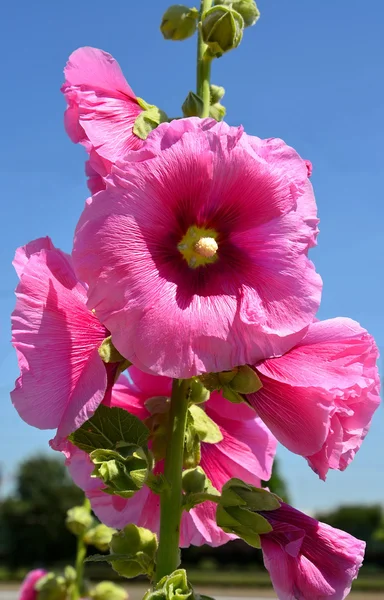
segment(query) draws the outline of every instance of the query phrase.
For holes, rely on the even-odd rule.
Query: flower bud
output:
[[[89,509],[84,506],[75,506],[67,511],[66,524],[67,528],[76,536],[84,535],[84,534],[93,524],[94,520],[90,513]]]
[[[117,531],[103,524],[100,524],[88,530],[85,535],[84,538],[85,543],[91,545],[95,547],[102,552],[108,551],[113,534]]]
[[[211,483],[207,478],[202,468],[198,466],[198,467],[190,469],[184,471],[182,475],[182,485],[183,491],[189,494],[198,493],[205,491],[211,484]]]
[[[216,103],[212,105],[211,105],[209,109],[209,116],[219,122],[223,120],[225,116],[226,112],[226,108],[220,103]]]
[[[242,17],[244,21],[244,27],[248,27],[254,25],[259,18],[260,17],[260,13],[254,0],[214,0],[214,5],[219,5],[230,6],[239,13]]]
[[[210,89],[210,102],[212,105],[218,103],[223,97],[225,93],[225,91],[224,87],[211,84]]]
[[[128,593],[120,586],[108,581],[102,581],[91,590],[89,594],[92,600],[128,600]]]
[[[185,600],[192,599],[194,596],[193,591],[187,579],[187,575],[185,569],[177,569],[177,570],[161,579],[155,586],[153,590],[149,590],[144,596],[143,600]]]
[[[230,381],[230,388],[234,391],[243,394],[249,394],[254,393],[258,391],[262,388],[262,384],[256,372],[252,368],[247,365],[242,366],[238,367],[238,371],[234,378]]]
[[[113,535],[110,546],[112,554],[121,555],[125,555],[128,557],[116,560],[110,559],[107,555],[105,558],[112,566],[115,571],[125,577],[131,578],[141,574],[147,574],[151,577],[154,571],[155,557],[157,549],[157,536],[147,529],[139,527],[129,523],[124,529]]]
[[[35,586],[35,591],[37,592],[37,596],[38,600],[66,600],[67,596],[68,589],[66,579],[62,576],[57,576],[53,573],[48,573],[47,575],[38,580]]]
[[[237,47],[240,43],[242,38],[244,23],[242,16],[236,11],[229,7],[223,6],[214,6],[203,14],[202,25],[202,36],[209,49],[211,56],[215,57],[219,57],[224,53]]]
[[[196,94],[192,91],[190,91],[187,96],[182,106],[183,116],[186,117],[192,117],[197,116],[199,117],[202,113],[204,105],[202,99]]]
[[[189,397],[190,402],[194,404],[198,404],[203,403],[209,400],[210,395],[210,391],[204,386],[199,378],[195,378],[191,380],[191,386],[190,399]]]
[[[127,498],[133,497],[134,493],[141,489],[145,482],[148,474],[152,467],[152,459],[147,449],[138,445],[129,443],[119,448],[119,452],[112,450],[102,449],[93,451],[90,455],[91,460],[95,466],[92,476],[101,479],[106,486],[105,492]]]
[[[199,15],[199,11],[195,8],[190,9],[189,7],[181,5],[173,5],[167,9],[163,16],[160,28],[161,32],[166,40],[180,41],[189,38],[195,33],[197,26],[197,22]]]

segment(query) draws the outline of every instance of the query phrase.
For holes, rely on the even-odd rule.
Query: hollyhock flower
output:
[[[356,578],[364,557],[365,543],[344,532],[318,521],[283,503],[279,509],[261,513],[269,522],[273,528],[271,532],[260,536],[265,566],[269,572],[274,588],[280,600],[343,600],[349,593],[352,581]]]
[[[207,415],[218,425],[223,436],[223,440],[217,444],[201,443],[201,466],[212,483],[219,490],[232,477],[241,478],[254,485],[260,486],[262,480],[269,480],[276,447],[276,441],[267,429],[246,404],[234,405],[224,401],[218,393],[214,393],[204,406]],[[133,523],[158,533],[160,516],[159,497],[145,486],[130,499],[108,494],[102,491],[104,486],[99,479],[90,477],[94,467],[86,454],[68,442],[61,447],[67,458],[67,464],[74,482],[83,489],[91,502],[92,508],[99,519],[108,526],[120,529],[128,523]],[[106,404],[123,408],[143,420],[150,416],[147,401],[153,397],[163,396],[164,404],[171,393],[171,382],[169,378],[151,376],[140,371],[134,367],[129,367],[128,372],[131,381],[122,375],[113,388],[111,398]],[[206,502],[183,514],[181,525],[181,546],[208,544],[215,546],[222,544],[234,537],[223,532],[216,524],[215,516],[216,506],[210,502]],[[157,472],[162,471],[162,461],[156,465]]]
[[[317,228],[315,200],[307,176],[307,166],[294,150],[279,140],[263,140],[245,135],[241,128],[233,128],[223,123],[192,118],[162,124],[148,136],[145,147],[141,151],[131,153],[113,169],[107,188],[88,201],[76,231],[73,258],[79,277],[89,285],[88,305],[111,332],[115,345],[121,354],[141,369],[161,375],[185,378],[204,372],[216,372],[283,353],[302,338],[319,305],[322,283],[307,255],[308,248],[314,244]]]
[[[21,374],[11,395],[13,403],[21,417],[30,425],[43,429],[57,428],[58,439],[65,437],[89,418],[103,399],[107,389],[107,370],[98,353],[98,346],[110,334],[86,306],[87,289],[76,279],[70,256],[55,248],[49,238],[41,238],[17,249],[14,264],[20,280],[16,290],[16,305],[12,315],[12,342],[16,350]]]
[[[356,321],[345,318],[337,318],[315,323],[310,326],[306,335],[294,348],[281,357],[263,361],[255,367],[263,386],[257,393],[246,396],[248,401],[279,441],[292,451],[305,457],[313,470],[324,480],[329,469],[344,470],[353,459],[368,431],[372,417],[380,402],[379,389],[380,380],[376,362],[379,353],[374,340]]]
[[[29,572],[25,578],[22,584],[20,589],[19,600],[37,600],[37,592],[35,588],[36,583],[47,574],[47,571],[40,569],[36,569]]]
[[[65,82],[62,87],[68,106],[65,115],[65,128],[71,140],[75,143],[81,143],[90,155],[85,172],[90,176],[89,185],[92,193],[105,187],[103,177],[110,172],[112,164],[125,155],[127,151],[140,148],[144,142],[132,132],[136,118],[142,111],[135,95],[125,79],[118,64],[110,54],[96,48],[84,47],[72,53],[64,70]]]

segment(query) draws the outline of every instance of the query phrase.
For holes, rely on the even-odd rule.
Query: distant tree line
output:
[[[12,495],[0,502],[0,563],[12,569],[23,567],[50,566],[72,562],[75,551],[75,537],[66,530],[65,519],[67,510],[83,501],[83,492],[73,484],[61,459],[44,455],[31,458],[21,464],[16,476],[15,489]],[[367,542],[367,551],[364,564],[384,569],[384,521],[381,505],[363,506],[356,505],[341,507],[327,514],[318,514],[317,518],[337,528],[342,529]],[[241,541],[236,541],[218,548],[206,546],[186,548],[182,553],[183,563],[191,565],[208,564],[239,568],[251,568],[258,565],[262,566],[261,554]],[[286,484],[279,471],[279,464],[276,460],[271,480],[267,484],[271,490],[289,503],[289,493]]]

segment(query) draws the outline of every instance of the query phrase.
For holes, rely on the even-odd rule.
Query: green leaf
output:
[[[249,510],[256,511],[268,511],[278,509],[281,505],[277,496],[264,489],[256,487],[246,483],[239,479],[234,478],[230,480],[223,486],[221,503],[225,506],[246,506]]]
[[[220,429],[212,419],[207,415],[203,409],[196,405],[191,405],[189,408],[189,414],[191,415],[194,429],[202,442],[208,443],[215,444],[223,440],[223,436]]]
[[[140,446],[146,445],[149,437],[149,430],[140,419],[123,409],[115,407],[111,408],[103,405],[100,405],[93,416],[77,430],[69,436],[69,440],[75,445],[89,454],[95,450],[102,449],[107,449],[114,450],[123,442]]]

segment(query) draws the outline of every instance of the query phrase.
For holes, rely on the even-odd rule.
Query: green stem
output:
[[[180,523],[182,511],[182,476],[184,447],[190,389],[190,380],[174,380],[172,390],[169,424],[169,435],[164,466],[164,475],[168,485],[161,495],[160,526],[159,546],[157,556],[156,579],[157,583],[163,577],[170,574],[179,566],[180,558],[179,549]]]
[[[86,557],[87,552],[87,548],[82,535],[79,535],[77,539],[77,549],[75,566],[76,576],[76,580],[74,584],[72,589],[71,600],[78,600],[81,598],[83,590],[84,565],[84,561]]]
[[[202,38],[201,30],[199,26],[198,33],[197,56],[197,95],[201,97],[203,101],[203,110],[201,116],[203,118],[209,116],[210,102],[210,81],[211,65],[212,59],[206,56],[205,53],[207,47]],[[212,0],[201,0],[200,19],[203,13],[210,8],[212,4]]]

